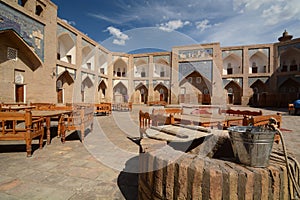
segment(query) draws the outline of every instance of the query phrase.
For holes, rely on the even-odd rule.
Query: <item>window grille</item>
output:
[[[18,51],[16,49],[8,47],[7,52],[7,59],[12,60],[17,60],[17,55]]]

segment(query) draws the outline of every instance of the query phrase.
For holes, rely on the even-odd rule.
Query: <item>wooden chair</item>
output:
[[[276,125],[280,128],[282,120],[282,117],[280,113],[276,113],[278,114],[269,115],[255,116],[250,117],[248,120],[246,125],[259,126],[267,126],[269,123],[271,118],[275,119],[276,121]],[[274,140],[277,143],[279,143],[280,140],[280,136],[277,134],[276,133]]]
[[[75,106],[73,107],[73,111],[71,115],[66,117],[65,119],[66,123],[66,127],[65,127],[67,131],[71,131],[73,130],[80,131],[81,135],[81,138],[80,138],[83,143],[85,135],[85,131],[89,126],[91,132],[93,129],[94,106],[95,105],[83,105],[81,106]],[[62,140],[64,144],[65,141],[65,131],[63,131]]]
[[[94,109],[95,107],[94,111],[96,114],[101,113],[105,113],[103,114],[107,115],[111,114],[112,110],[112,104],[110,103],[101,103],[97,104],[94,104]]]
[[[30,157],[32,154],[32,146],[31,146],[33,137],[34,138],[39,137],[39,143],[40,149],[41,149],[43,145],[44,127],[44,118],[40,117],[40,118],[33,119],[32,116],[31,111],[27,110],[26,111],[21,113],[17,112],[0,112],[0,122],[1,120],[0,129],[1,131],[0,136],[0,140],[6,140],[4,141],[15,140],[25,140],[26,145],[27,157]]]

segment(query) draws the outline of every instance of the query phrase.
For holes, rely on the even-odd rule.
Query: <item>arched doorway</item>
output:
[[[168,102],[168,96],[169,92],[167,91],[169,91],[167,87],[164,84],[160,83],[154,88],[154,91],[158,93],[159,95],[160,96],[156,99],[155,100],[163,101]]]
[[[57,79],[56,84],[57,99],[57,103],[63,103],[67,101],[70,101],[71,103],[72,95],[72,88],[70,87],[74,82],[73,78],[67,70],[66,70],[60,74]]]
[[[104,80],[103,80],[99,83],[98,87],[99,97],[100,102],[104,102],[106,97],[106,95],[107,85],[106,85]]]
[[[120,82],[114,87],[113,91],[114,95],[114,102],[117,103],[121,103],[128,102],[128,95],[126,86],[121,82]]]
[[[227,103],[230,104],[241,105],[242,88],[234,81],[232,81],[228,83],[225,88],[227,91]]]
[[[205,104],[210,104],[211,102],[210,94],[208,85],[207,84],[209,81],[197,71],[194,71],[183,79],[179,84],[181,93],[180,91],[179,99],[180,103]]]
[[[260,80],[256,80],[250,87],[251,87],[253,91],[252,100],[252,105],[257,106],[265,106],[266,104],[266,87],[264,83]]]
[[[93,81],[91,80],[89,76],[88,76],[82,81],[81,88],[81,97],[82,97],[81,101],[87,103],[93,102],[94,100],[94,90],[92,90],[93,86]]]
[[[136,88],[136,90],[138,90],[140,94],[140,103],[142,103],[147,104],[148,100],[148,89],[144,84],[140,83]]]

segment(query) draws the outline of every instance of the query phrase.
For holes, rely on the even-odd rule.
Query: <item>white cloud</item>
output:
[[[209,24],[209,20],[205,19],[205,20],[198,22],[196,22],[196,27],[198,30],[199,28],[202,33],[205,29],[212,27],[212,26],[213,25]]]
[[[69,21],[65,19],[63,19],[61,20],[68,24],[72,26],[76,26],[76,22],[74,21]]]
[[[107,29],[111,35],[114,35],[112,36],[116,37],[113,41],[114,44],[124,46],[126,42],[127,39],[128,41],[129,37],[129,36],[121,32],[120,29],[118,29],[114,27],[111,26],[107,28]]]
[[[187,21],[184,22],[180,20],[172,20],[166,23],[162,23],[159,25],[159,29],[164,30],[162,31],[170,32],[178,29],[181,28],[186,25],[189,25],[190,23],[191,22]]]

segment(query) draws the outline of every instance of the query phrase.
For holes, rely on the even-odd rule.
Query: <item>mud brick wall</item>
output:
[[[148,139],[143,139],[141,142],[140,165],[139,186],[139,199],[226,199],[230,200],[239,199],[291,199],[289,192],[289,181],[286,168],[283,162],[276,162],[271,160],[268,168],[256,168],[240,165],[233,162],[205,157],[199,157],[195,155],[175,150],[166,144],[166,142]]]

